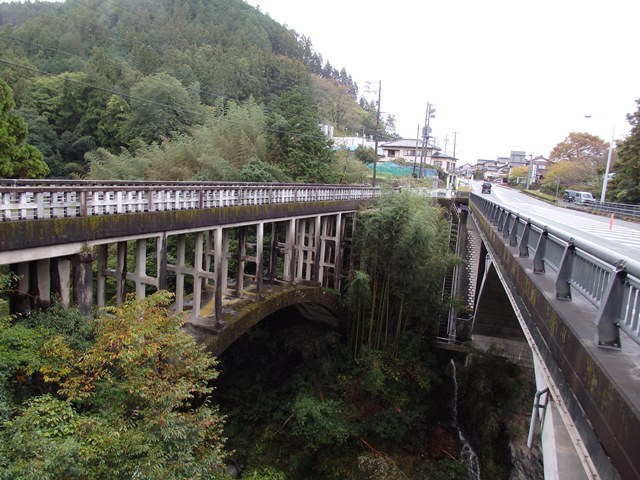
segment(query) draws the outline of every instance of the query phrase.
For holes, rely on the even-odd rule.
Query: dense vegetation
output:
[[[223,419],[207,397],[212,390],[208,383],[216,377],[215,362],[182,328],[183,318],[169,314],[166,308],[170,296],[160,292],[146,299],[128,303],[120,309],[110,309],[94,320],[88,320],[77,312],[57,306],[24,319],[12,320],[3,316],[0,326],[0,413],[3,423],[0,433],[0,479],[74,479],[141,478],[158,479],[218,478],[224,456],[222,432]]]
[[[221,180],[286,179],[305,181],[344,181],[345,162],[335,156],[317,124],[332,124],[338,133],[374,133],[376,105],[358,97],[358,86],[344,68],[339,71],[314,50],[310,39],[282,26],[241,0],[148,0],[132,3],[121,0],[70,0],[64,3],[0,4],[0,75],[13,91],[17,113],[28,123],[28,142],[41,151],[52,177],[105,176],[104,164],[120,163],[122,168],[108,178],[145,178]],[[169,156],[180,172],[155,167],[156,157]],[[368,172],[352,164],[347,169],[355,181],[364,181]],[[21,170],[4,168],[0,174],[6,177],[27,176]],[[393,129],[393,116],[384,121],[382,130]],[[36,177],[47,173],[41,169],[27,172]],[[125,166],[133,160],[129,171]]]

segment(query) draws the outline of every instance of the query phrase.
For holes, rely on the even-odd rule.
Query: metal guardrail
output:
[[[625,217],[637,219],[640,219],[640,205],[635,205],[610,202],[597,202],[585,204],[576,204],[572,202],[570,205],[578,208],[596,213],[607,214],[613,214],[619,217]]]
[[[551,273],[555,275],[556,299],[571,300],[572,287],[598,309],[596,318],[598,346],[621,348],[619,328],[623,329],[634,341],[640,344],[640,262],[630,258],[621,258],[619,254],[556,228],[552,228],[528,218],[525,212],[517,212],[473,193],[469,198],[495,230],[501,233],[503,238],[508,239],[510,247],[517,247],[517,255],[533,258],[533,271],[540,274]]]
[[[381,194],[378,187],[351,185],[237,183],[201,182],[141,182],[48,180],[44,181],[16,180],[1,180],[0,185],[0,222],[116,214],[240,206],[343,200],[358,200],[375,198]]]

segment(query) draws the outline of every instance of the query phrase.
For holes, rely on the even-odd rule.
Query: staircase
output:
[[[437,334],[437,340],[442,342],[453,343],[456,339],[456,313],[453,304],[451,304],[447,315],[444,315],[439,322]],[[449,211],[449,236],[448,245],[451,252],[460,255],[460,244],[459,239],[461,227],[460,213],[456,204],[452,201]],[[445,301],[456,298],[457,294],[458,278],[460,266],[456,265],[447,271],[443,280],[442,293],[442,299]]]

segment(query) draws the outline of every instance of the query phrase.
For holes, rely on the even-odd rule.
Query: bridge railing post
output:
[[[545,270],[544,259],[548,234],[546,227],[541,233],[535,251],[533,261],[533,273],[539,273],[544,274]]]
[[[511,214],[507,212],[506,213],[506,217],[504,222],[503,231],[503,238],[508,238],[510,234],[510,229],[514,228],[513,227],[514,221],[516,219],[512,219]]]
[[[570,301],[572,298],[571,294],[570,281],[572,273],[573,261],[575,246],[573,242],[569,242],[567,246],[565,247],[558,271],[555,284],[556,294],[556,299]]]
[[[523,258],[529,258],[529,240],[531,228],[531,222],[527,221],[524,227],[524,229],[518,245],[519,249],[519,256]]]
[[[509,239],[509,243],[510,247],[514,247],[518,246],[518,242],[517,238],[518,228],[520,224],[520,217],[516,216],[513,222],[513,224],[510,231]]]
[[[616,265],[610,277],[610,280],[601,302],[601,305],[596,318],[597,334],[596,342],[599,347],[621,349],[621,344],[620,335],[619,316],[621,309],[621,305],[624,305],[625,281],[627,275],[624,261],[619,261]]]

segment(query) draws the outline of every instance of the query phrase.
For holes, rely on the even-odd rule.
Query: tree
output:
[[[12,90],[4,80],[0,77],[0,178],[37,178],[46,176],[49,170],[43,159],[42,153],[33,146],[27,143],[28,133],[27,125],[24,119],[13,111],[15,107]]]
[[[571,176],[571,181],[566,184],[584,183],[585,185],[592,184],[599,186],[603,183],[601,179],[605,167],[608,150],[608,143],[597,136],[588,133],[580,132],[572,132],[566,137],[564,141],[556,145],[551,152],[549,158],[553,162],[570,162],[574,170]]]
[[[556,184],[565,188],[573,186],[578,186],[582,189],[587,187],[594,174],[591,166],[585,163],[574,162],[568,161],[562,161],[549,165],[545,174],[545,185],[555,191]]]
[[[563,161],[567,161],[587,163],[593,166],[594,171],[596,167],[603,167],[606,161],[608,149],[608,143],[603,140],[599,137],[585,132],[571,132],[565,139],[554,147],[550,154],[549,159],[554,162]]]
[[[517,184],[519,180],[517,179],[522,178],[526,179],[529,174],[529,167],[525,166],[519,166],[511,169],[509,177],[509,182],[512,184]]]
[[[617,150],[617,160],[614,164],[612,169],[616,174],[613,180],[609,184],[608,196],[616,202],[635,204],[640,204],[640,100],[636,100],[639,109],[634,113],[626,116],[631,126],[631,130],[629,136],[623,141],[618,143]]]
[[[16,377],[41,378],[40,384],[55,389],[43,395],[38,394],[17,406],[15,414],[0,427],[0,478],[92,478],[99,479],[122,478],[174,479],[195,478],[221,478],[221,465],[224,458],[222,432],[223,419],[206,398],[211,392],[210,382],[217,377],[215,360],[183,330],[184,316],[171,314],[167,308],[172,296],[166,292],[159,292],[145,299],[128,302],[93,321],[90,342],[72,342],[72,333],[66,332],[69,322],[36,321],[33,326],[0,324],[0,360],[13,359],[14,369],[2,368]],[[31,343],[2,342],[2,338],[15,338],[19,326],[24,339],[32,339]],[[16,345],[25,354],[16,358]],[[17,370],[15,358],[24,360]]]
[[[164,137],[168,137],[187,132],[188,128],[201,120],[201,114],[199,104],[199,98],[195,98],[178,80],[167,74],[161,73],[144,79],[132,88],[131,110],[129,114],[127,125],[132,137],[140,137],[147,143],[160,141]]]
[[[283,93],[275,103],[268,124],[271,135],[271,140],[269,148],[269,160],[288,172],[296,181],[309,182],[323,182],[327,183],[336,181],[336,172],[331,168],[335,158],[329,146],[329,141],[319,128],[315,108],[308,93],[298,90]]]
[[[354,153],[356,158],[360,161],[366,164],[374,163],[375,157],[374,149],[370,147],[366,147],[359,145],[356,149]]]

